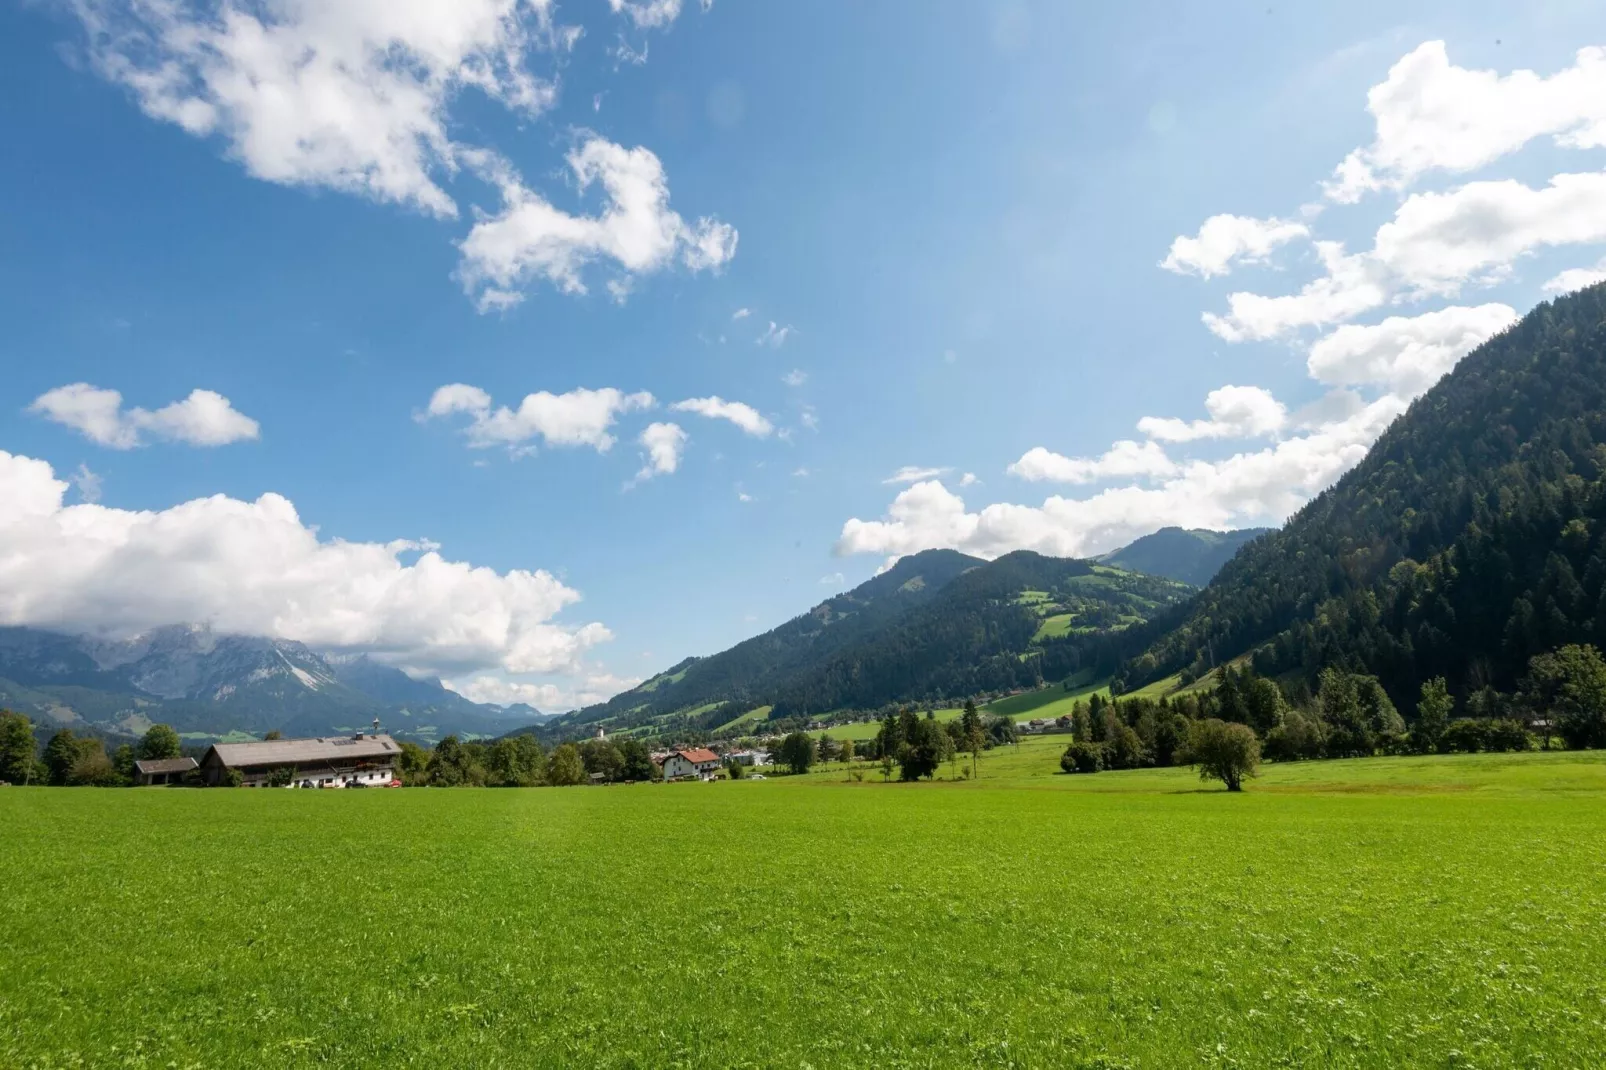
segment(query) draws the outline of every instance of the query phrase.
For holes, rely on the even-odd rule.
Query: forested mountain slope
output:
[[[1571,642],[1606,642],[1606,311],[1606,285],[1540,305],[1518,324],[1472,353],[1396,421],[1357,467],[1278,530],[1248,545],[1200,595],[1181,624],[1124,667],[1121,680],[1130,687],[1181,669],[1197,675],[1223,659],[1252,650],[1261,672],[1314,674],[1328,664],[1375,673],[1400,705],[1411,707],[1423,680],[1443,674],[1459,696],[1486,685],[1509,690],[1534,654]]]
[[[813,714],[844,708],[872,708],[888,702],[964,696],[979,691],[1036,686],[1092,667],[1113,671],[1140,626],[1189,597],[1193,589],[1185,584],[1086,562],[1018,552],[988,563],[951,551],[928,551],[899,560],[890,571],[771,631],[709,658],[688,660],[608,702],[569,714],[549,726],[557,735],[597,723],[616,728],[663,722],[668,715],[685,716],[695,727],[712,728],[744,710],[770,705],[774,717]]]
[[[931,550],[901,558],[891,569],[771,630],[713,656],[686,659],[631,690],[564,718],[565,725],[596,722],[633,723],[666,713],[717,703],[754,701],[777,678],[850,645],[890,624],[894,619],[926,603],[963,572],[986,564],[983,560],[950,550]]]
[[[1209,530],[1167,527],[1099,558],[1101,562],[1127,570],[1169,578],[1200,587],[1206,586],[1226,563],[1248,542],[1273,529],[1257,528],[1221,532]]]

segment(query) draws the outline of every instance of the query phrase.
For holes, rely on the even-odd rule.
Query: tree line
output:
[[[134,783],[136,761],[178,758],[183,755],[182,739],[168,724],[153,724],[137,742],[119,744],[109,755],[102,738],[78,735],[69,728],[62,728],[49,737],[42,750],[37,745],[34,727],[29,717],[9,710],[0,710],[0,781],[20,785],[34,784],[66,786],[125,786]]]
[[[1532,657],[1516,691],[1507,693],[1486,686],[1459,703],[1442,676],[1422,684],[1411,720],[1407,722],[1377,677],[1332,666],[1320,670],[1314,691],[1297,681],[1293,698],[1275,680],[1258,674],[1252,666],[1217,668],[1212,688],[1159,699],[1135,698],[1107,700],[1097,694],[1061,719],[1073,735],[1060,764],[1070,774],[1177,764],[1208,765],[1210,776],[1232,768],[1238,777],[1252,773],[1261,758],[1284,761],[1381,755],[1527,750],[1559,746],[1577,749],[1606,747],[1606,658],[1592,645],[1574,644]],[[1239,756],[1223,765],[1219,757],[1230,749]],[[1233,787],[1233,776],[1221,775]]]
[[[410,741],[400,741],[397,774],[405,786],[478,786],[501,787],[566,786],[593,782],[593,778],[606,783],[660,780],[663,776],[644,743],[630,738],[565,742],[548,751],[533,734],[521,734],[488,742],[464,741],[450,734],[431,749]],[[8,710],[0,710],[0,782],[22,785],[117,787],[135,784],[135,761],[183,757],[182,740],[169,725],[152,725],[137,742],[120,744],[109,755],[103,740],[64,728],[53,733],[41,749],[30,718]],[[297,780],[297,769],[287,766],[270,774],[269,786],[288,786]],[[185,782],[197,786],[202,782],[192,773]],[[275,730],[263,738],[281,738]]]

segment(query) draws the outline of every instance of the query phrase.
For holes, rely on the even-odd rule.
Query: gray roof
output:
[[[168,759],[140,760],[135,762],[135,767],[138,772],[144,775],[182,773],[197,768],[197,763],[193,757],[181,757]]]
[[[363,734],[359,736],[345,736],[213,744],[209,753],[215,753],[226,767],[277,766],[292,766],[305,763],[331,762],[341,764],[376,758],[393,757],[399,754],[399,747],[389,735]]]

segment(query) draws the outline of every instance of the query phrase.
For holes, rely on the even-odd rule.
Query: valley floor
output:
[[[1606,1053],[1606,754],[1471,755],[1272,766],[1241,795],[1230,795],[1180,769],[1063,777],[1054,765],[1063,736],[986,755],[979,781],[914,785],[853,782],[844,767],[758,782],[561,789],[304,792],[0,789],[0,1066],[957,1066],[1602,1066]]]

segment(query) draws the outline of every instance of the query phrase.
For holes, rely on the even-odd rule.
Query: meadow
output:
[[[1438,756],[1272,766],[1235,796],[1177,769],[1063,777],[1053,763],[1064,738],[1049,737],[987,754],[978,780],[911,785],[853,782],[842,766],[763,781],[591,788],[312,792],[48,789],[0,789],[0,1067],[440,1066],[1599,1067],[1606,1057],[1606,753]]]

